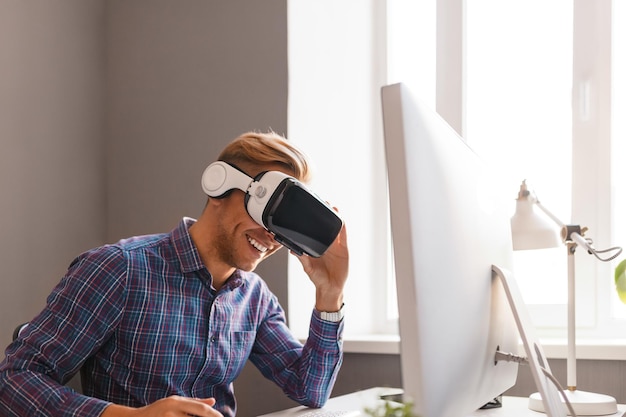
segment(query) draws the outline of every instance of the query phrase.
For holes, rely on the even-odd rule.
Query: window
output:
[[[380,104],[380,85],[401,81],[411,85],[449,121],[481,155],[499,167],[514,209],[514,200],[522,180],[526,179],[548,209],[566,223],[573,222],[589,228],[587,235],[598,249],[626,243],[626,219],[616,214],[626,212],[626,165],[622,160],[626,150],[626,124],[621,116],[626,110],[626,34],[622,24],[611,25],[611,21],[626,21],[626,6],[621,2],[589,2],[568,0],[512,2],[498,0],[446,1],[375,0],[335,2],[329,0],[313,2],[289,2],[290,75],[289,136],[303,146],[318,164],[334,168],[325,172],[320,165],[313,188],[338,207],[348,221],[351,250],[351,277],[346,290],[350,315],[359,319],[346,322],[346,334],[395,333],[394,296],[390,257],[385,187]],[[516,275],[541,337],[565,336],[567,259],[565,247],[556,249],[515,253]],[[618,299],[613,288],[613,269],[622,256],[612,263],[604,263],[578,249],[576,259],[578,337],[626,338],[626,308]],[[299,263],[290,265],[290,325],[296,329],[306,329],[313,300],[312,287],[302,290],[306,277],[297,274]],[[300,318],[293,312],[303,305]],[[303,303],[303,293],[312,298]]]
[[[464,135],[470,145],[501,172],[504,189],[510,190],[511,212],[519,185],[525,179],[545,206],[566,224],[571,217],[572,146],[573,3],[568,0],[551,1],[531,0],[520,3],[479,0],[466,3],[466,92],[465,107],[466,121]],[[566,326],[567,284],[567,250],[565,246],[559,248],[515,252],[514,259],[516,278],[536,326],[553,328]],[[577,321],[592,316],[581,312]],[[582,299],[578,309],[587,305]]]
[[[614,242],[622,246],[626,246],[626,219],[624,215],[626,211],[626,165],[623,160],[623,155],[626,155],[626,121],[623,116],[626,112],[626,28],[622,22],[626,22],[626,3],[622,1],[613,1],[612,12],[612,36],[611,49],[612,65],[611,80],[612,84],[611,121],[612,125],[611,160],[611,179],[611,194],[613,199],[612,220],[612,230],[614,234]],[[626,319],[626,308],[619,299],[615,291],[611,291],[611,316],[620,319]],[[613,264],[613,269],[617,265],[618,259]]]

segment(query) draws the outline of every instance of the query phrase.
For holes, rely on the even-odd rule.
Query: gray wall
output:
[[[200,213],[206,199],[201,190],[199,180],[203,170],[216,156],[226,143],[245,131],[273,129],[283,134],[287,129],[287,52],[286,1],[198,0],[107,0],[106,5],[107,97],[107,131],[106,138],[108,215],[107,239],[113,240],[131,234],[149,233],[172,228],[183,215],[195,216]]]
[[[106,4],[107,96],[107,132],[106,136],[108,216],[107,239],[113,241],[124,236],[170,230],[184,216],[198,217],[206,200],[200,188],[200,177],[205,167],[214,160],[226,143],[245,131],[270,129],[287,134],[287,18],[286,0],[257,1],[229,0],[210,1],[202,0],[107,0]],[[276,387],[264,380],[258,371],[249,365],[236,388],[241,416],[254,416],[274,409],[293,405]],[[281,251],[260,266],[258,270],[283,303],[287,306],[287,252]]]
[[[104,141],[104,2],[83,0],[46,1],[0,0],[0,208],[0,257],[2,289],[0,293],[0,343],[7,346],[15,324],[28,320],[41,308],[49,291],[56,284],[75,255],[81,251],[102,243],[104,239],[107,215],[106,209]]]
[[[577,362],[577,388],[582,391],[595,392],[610,395],[617,399],[618,403],[626,404],[626,361],[600,360],[583,360],[579,359]],[[507,394],[519,396],[527,396],[537,391],[532,378],[529,367],[524,366],[519,369],[516,385],[507,392]],[[565,359],[548,359],[552,372],[563,386],[566,386],[567,372],[567,364]]]
[[[281,133],[287,133],[287,0],[0,0],[0,227],[1,237],[0,346],[8,345],[13,326],[35,315],[73,257],[82,250],[129,235],[168,231],[184,216],[199,215],[205,200],[198,185],[201,172],[228,141],[244,131],[273,129]],[[347,354],[334,393],[338,395],[373,386],[400,386],[399,355]],[[295,405],[249,365],[236,385],[241,417],[252,416]],[[582,389],[612,394],[625,403],[625,363],[616,361],[581,361],[578,378]],[[258,269],[286,307],[287,303],[286,252],[272,257]],[[535,390],[524,367],[512,394],[526,395]],[[562,379],[564,361],[555,361],[553,368]]]

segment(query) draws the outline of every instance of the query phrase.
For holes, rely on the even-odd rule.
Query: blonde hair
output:
[[[290,172],[292,176],[302,182],[309,182],[311,175],[310,164],[306,155],[284,137],[272,131],[265,133],[247,132],[235,139],[225,147],[218,157],[219,160],[227,162],[245,170],[275,164],[281,165]]]

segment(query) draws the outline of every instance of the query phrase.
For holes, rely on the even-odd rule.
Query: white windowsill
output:
[[[349,353],[392,354],[400,354],[400,341],[398,336],[388,335],[374,335],[370,336],[348,336],[344,337],[344,352]],[[577,359],[602,360],[626,360],[626,339],[612,339],[610,340],[579,340],[577,343],[576,353]],[[566,340],[560,339],[544,339],[540,341],[546,355],[549,359],[565,359],[567,354],[567,345]]]
[[[353,353],[387,354],[400,354],[400,338],[396,335],[373,335],[355,336],[351,335],[349,336],[344,336],[344,352]]]
[[[577,341],[576,348],[576,359],[602,360],[626,360],[626,339],[604,339],[600,340],[585,339]],[[548,358],[563,359],[567,358],[567,342],[563,339],[542,339],[541,341],[545,354]]]

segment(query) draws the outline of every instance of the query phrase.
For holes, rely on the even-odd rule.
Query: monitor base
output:
[[[608,395],[593,393],[577,390],[565,390],[564,392],[571,404],[577,416],[589,416],[610,415],[618,413],[616,399]],[[540,393],[534,393],[529,398],[529,408],[534,411],[545,412],[541,398]]]

